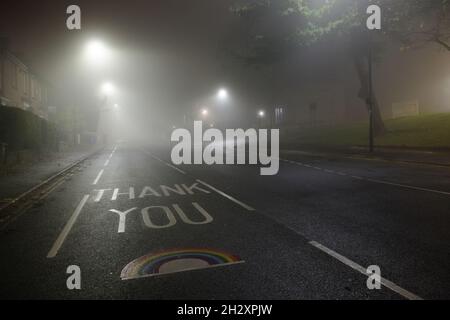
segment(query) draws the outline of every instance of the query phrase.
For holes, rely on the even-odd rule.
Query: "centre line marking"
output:
[[[96,185],[101,177],[104,171],[104,169],[102,169],[97,176],[93,183],[93,185]]]
[[[74,212],[66,224],[56,240],[53,245],[51,249],[47,254],[47,258],[54,258],[57,254],[62,245],[81,212],[89,197],[89,195],[84,195],[84,196],[76,208]]]
[[[255,209],[242,202],[227,194],[204,182],[198,179],[196,181],[206,186],[217,193],[230,200],[241,206],[247,210],[250,211],[254,211]]]
[[[109,161],[111,160],[107,159],[104,165],[104,166],[108,166],[109,165]]]
[[[330,249],[326,247],[315,241],[311,241],[308,243],[325,253],[331,256],[336,259],[342,263],[359,272],[366,276],[368,276],[365,268],[349,259]],[[422,298],[400,287],[394,283],[380,276],[381,280],[381,284],[387,288],[399,294],[405,298],[411,300],[423,300]]]

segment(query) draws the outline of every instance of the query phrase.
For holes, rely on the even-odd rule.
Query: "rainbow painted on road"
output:
[[[239,256],[230,254],[225,252],[212,249],[198,248],[188,248],[184,249],[177,249],[154,253],[150,253],[132,261],[124,267],[121,273],[121,279],[126,280],[184,271],[203,269],[217,266],[221,266],[239,263],[244,263]]]

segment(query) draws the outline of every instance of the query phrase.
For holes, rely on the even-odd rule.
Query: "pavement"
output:
[[[274,176],[260,176],[259,166],[243,165],[171,165],[169,148],[121,143],[93,155],[23,214],[1,226],[0,239],[0,298],[5,299],[371,299],[450,299],[450,232],[450,168],[431,165],[357,159],[298,153],[281,154],[280,172]],[[81,271],[81,290],[68,290],[69,266],[78,266]],[[381,289],[368,289],[367,266],[380,267]]]
[[[46,157],[39,160],[33,163],[22,163],[8,169],[8,173],[2,172],[0,174],[0,208],[2,203],[6,203],[11,200],[44,181],[65,168],[94,152],[97,147],[82,147],[62,152],[50,154]]]

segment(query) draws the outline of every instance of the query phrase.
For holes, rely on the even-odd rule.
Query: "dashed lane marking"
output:
[[[94,185],[96,185],[99,181],[102,175],[103,175],[104,169],[101,169],[94,181],[93,184]]]
[[[349,259],[330,249],[326,247],[315,241],[310,241],[309,244],[320,250],[336,259],[342,263],[359,272],[367,276],[368,276],[365,268]],[[382,277],[380,281],[382,285],[407,299],[412,300],[423,300],[423,299],[407,290],[386,279]]]
[[[346,176],[355,179],[369,182],[374,183],[387,185],[404,188],[421,191],[428,192],[445,195],[450,196],[450,192],[415,186],[403,184],[382,180],[368,178],[355,175],[351,175],[344,172],[331,170],[305,164],[299,162],[281,159],[282,161],[295,164],[301,166],[313,169],[330,174],[334,174],[342,176]]]

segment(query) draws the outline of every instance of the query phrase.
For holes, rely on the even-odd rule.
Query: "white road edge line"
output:
[[[342,263],[359,272],[368,277],[368,275],[365,268],[349,259],[330,249],[326,247],[315,241],[310,241],[309,244],[313,246],[336,259]],[[424,300],[416,295],[400,287],[394,283],[382,277],[381,278],[381,284],[387,288],[399,294],[405,298],[411,300]]]
[[[439,194],[450,195],[450,192],[448,192],[437,190],[419,187],[407,185],[396,183],[380,180],[368,178],[364,178],[364,180],[375,183],[388,185],[400,187],[405,188],[422,191],[430,192]]]
[[[93,183],[93,185],[96,185],[101,177],[104,171],[104,169],[101,169]]]
[[[242,202],[227,194],[219,190],[212,186],[201,180],[197,179],[196,181],[204,185],[217,193],[230,200],[241,206],[247,210],[250,211],[255,211],[255,209]]]
[[[383,184],[393,186],[404,188],[421,191],[429,192],[433,193],[446,195],[450,196],[450,192],[420,187],[408,185],[397,183],[381,180],[374,179],[370,178],[362,177],[354,175],[349,175],[343,172],[336,172],[328,169],[324,169],[319,167],[313,166],[311,166],[297,162],[295,162],[296,164],[301,165],[305,167],[312,168],[318,170],[331,174],[335,174],[343,176],[348,176],[354,179],[356,179],[370,182],[379,184]]]
[[[66,224],[56,240],[53,245],[51,249],[47,254],[47,258],[54,258],[57,254],[62,245],[74,224],[87,201],[89,197],[89,195],[85,195],[79,203],[72,215]]]

